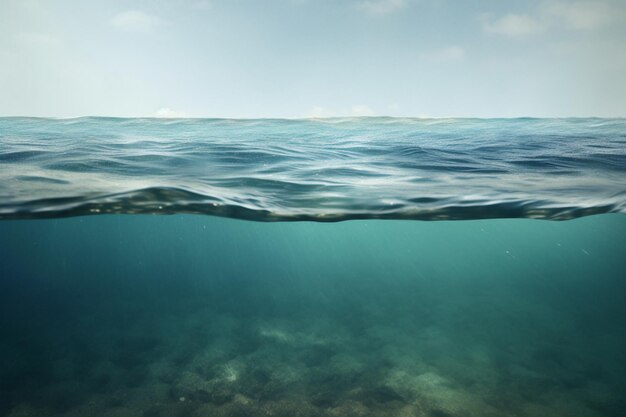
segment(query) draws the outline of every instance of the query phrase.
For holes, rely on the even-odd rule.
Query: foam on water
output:
[[[147,119],[86,118],[63,120],[27,118],[0,118],[0,219],[54,217],[103,213],[198,213],[265,221],[284,220],[332,221],[362,218],[446,219],[517,218],[567,219],[592,214],[626,211],[626,119],[435,119],[359,118],[307,120]]]

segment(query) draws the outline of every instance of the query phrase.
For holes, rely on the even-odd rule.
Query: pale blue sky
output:
[[[91,115],[132,116],[249,117],[292,117],[353,115],[510,117],[523,116],[626,116],[626,0],[563,0],[515,1],[491,0],[156,0],[152,1],[0,0],[0,116],[22,115],[64,117]]]

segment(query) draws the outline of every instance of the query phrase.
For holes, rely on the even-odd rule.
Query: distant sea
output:
[[[357,118],[282,120],[80,118],[76,119],[0,118],[0,416],[187,417],[221,416],[336,417],[591,417],[626,416],[626,119],[433,119]]]

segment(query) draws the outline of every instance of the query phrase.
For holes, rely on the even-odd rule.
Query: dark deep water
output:
[[[433,222],[391,220],[359,220],[337,223],[262,223],[208,216],[102,215],[61,219],[0,221],[0,415],[14,417],[40,416],[194,416],[427,416],[431,417],[546,416],[624,416],[626,405],[626,215],[606,214],[562,222],[522,219]]]

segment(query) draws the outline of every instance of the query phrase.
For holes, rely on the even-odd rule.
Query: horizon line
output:
[[[625,119],[626,116],[486,116],[393,116],[389,115],[337,116],[313,117],[306,116],[302,117],[286,117],[282,116],[270,117],[231,117],[209,116],[182,116],[176,117],[152,116],[121,116],[99,115],[67,116],[38,116],[20,115],[8,116],[0,115],[0,119],[16,119],[21,118],[55,120],[99,119],[134,119],[167,120],[175,121],[179,120],[276,120],[295,121],[338,120],[361,119],[402,119],[425,120],[449,120],[453,119],[476,120],[493,120],[544,119]]]

